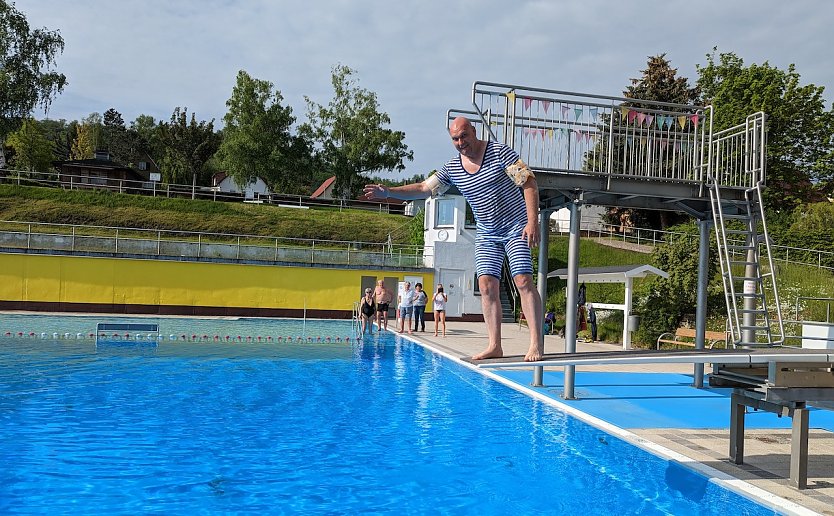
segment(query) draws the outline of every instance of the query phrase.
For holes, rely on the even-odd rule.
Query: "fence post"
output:
[[[278,238],[275,238],[275,254],[274,261],[278,262]]]
[[[198,234],[198,243],[197,258],[200,258],[201,256],[201,236],[202,235]]]
[[[161,231],[158,231],[157,250],[157,255],[159,256],[161,253]]]
[[[119,231],[120,230],[116,229],[115,238],[115,253],[118,253],[118,247]]]
[[[75,245],[75,226],[73,226],[72,229],[71,249],[71,251],[74,251]]]
[[[27,250],[31,248],[31,237],[32,225],[30,224],[28,225],[27,240]]]
[[[311,248],[311,264],[315,263],[314,255],[315,251],[315,240],[313,240]]]
[[[238,236],[237,241],[237,250],[236,259],[240,260],[240,248],[241,244],[240,239],[241,241],[240,236]]]

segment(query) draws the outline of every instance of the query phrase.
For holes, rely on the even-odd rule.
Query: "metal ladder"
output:
[[[716,230],[716,240],[728,314],[729,332],[734,347],[756,347],[779,346],[784,344],[784,328],[776,282],[770,244],[761,197],[761,182],[745,191],[745,201],[744,205],[721,203],[720,187],[714,180],[709,188],[712,214]]]

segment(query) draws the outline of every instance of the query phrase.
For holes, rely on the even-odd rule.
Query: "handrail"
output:
[[[0,225],[21,225],[20,230],[8,229],[0,230],[0,248],[54,251],[76,255],[89,255],[93,253],[151,256],[176,256],[182,258],[266,262],[270,263],[283,262],[337,265],[357,265],[423,268],[434,252],[432,246],[397,245],[392,248],[389,243],[336,241],[247,235],[171,231],[171,237],[166,239],[168,231],[146,229],[4,221],[0,221]],[[50,226],[59,226],[61,231],[49,230]],[[91,230],[96,230],[105,234],[96,234]],[[248,244],[247,239],[257,241]]]

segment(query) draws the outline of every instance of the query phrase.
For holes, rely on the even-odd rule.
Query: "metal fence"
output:
[[[196,199],[227,202],[243,202],[305,208],[314,207],[327,207],[340,209],[361,209],[386,213],[404,214],[406,208],[404,203],[393,203],[340,199],[325,199],[299,195],[271,193],[266,195],[255,192],[251,198],[242,193],[220,191],[218,187],[211,187],[149,181],[140,181],[101,177],[92,177],[54,172],[47,173],[5,169],[0,169],[0,183],[57,188],[72,190],[103,190],[117,193],[145,195],[155,197]]]
[[[431,262],[433,248],[428,247],[353,241],[318,240],[248,235],[191,232],[110,227],[0,221],[0,248],[42,251],[56,251],[81,255],[102,253],[112,255],[138,257],[169,257],[264,263],[289,263],[311,265],[340,265],[400,268],[424,268]]]
[[[670,238],[685,238],[690,241],[697,241],[700,236],[686,233],[674,232],[645,228],[628,228],[631,233],[623,233],[621,226],[606,224],[584,224],[580,229],[584,236],[605,238],[642,245],[653,246],[666,241]],[[788,263],[811,266],[834,271],[834,252],[771,244],[772,259]]]

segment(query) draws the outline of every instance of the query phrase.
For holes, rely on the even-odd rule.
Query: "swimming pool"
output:
[[[654,456],[393,334],[385,333],[359,343],[246,343],[161,341],[156,348],[94,346],[86,340],[0,337],[0,502],[0,512],[35,513],[239,512],[314,513],[338,512],[624,514],[773,514],[769,511],[687,469]],[[322,332],[338,333],[346,322],[323,323]],[[214,321],[218,324],[248,325],[247,321]],[[78,319],[60,318],[65,326]]]

